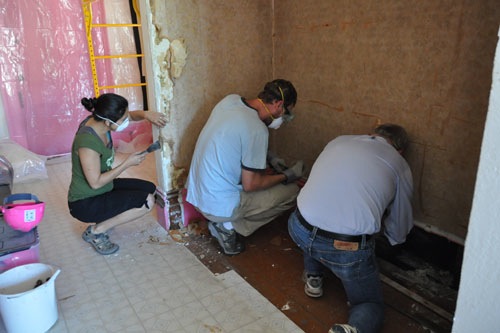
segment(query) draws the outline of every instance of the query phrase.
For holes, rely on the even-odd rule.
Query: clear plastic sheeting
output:
[[[46,1],[18,0],[14,1],[0,0],[0,60],[1,92],[4,114],[11,139],[36,154],[48,156],[63,154],[70,152],[72,141],[78,125],[89,113],[80,104],[81,97],[94,97],[93,83],[81,4],[81,0],[56,0]],[[113,66],[109,64],[101,64],[97,69],[100,78],[107,82],[113,82],[129,76],[136,80],[138,75],[138,66]],[[94,35],[95,54],[112,51],[109,45],[114,28],[109,31],[102,31]],[[123,89],[116,89],[115,92],[124,96],[131,102],[130,110],[142,109],[142,95]],[[94,13],[101,24],[106,20],[103,0],[93,1]],[[115,0],[113,4],[126,7],[121,11],[118,7],[112,9],[129,16],[125,19],[130,21],[130,8],[127,0]],[[140,126],[147,131],[151,129],[142,124],[130,127],[120,140],[131,140]],[[113,72],[116,67],[121,68],[117,74]],[[132,35],[132,29],[127,29],[128,33]],[[128,37],[132,42],[134,37]]]
[[[125,57],[97,60],[96,62],[103,64],[105,69],[99,72],[99,85],[104,86],[137,83],[141,83],[141,74],[139,68],[139,64],[143,58]],[[100,43],[100,48],[95,51],[95,55],[130,55],[138,53],[136,47],[133,29],[132,27],[110,27],[95,29],[106,36],[107,43]],[[113,132],[113,139],[118,151],[129,153],[139,150],[148,145],[152,142],[152,136],[151,125],[147,122],[141,122],[139,123],[132,123],[124,132]],[[128,0],[107,0],[94,2],[94,15],[100,14],[97,20],[102,23],[111,24],[128,24],[132,23],[132,16],[130,6]],[[142,92],[142,87],[128,87],[113,89],[114,92],[126,97],[129,103],[129,110],[140,110],[144,109]],[[106,72],[106,76],[101,79],[100,74]]]
[[[46,166],[46,157],[38,155],[26,149],[9,139],[2,139],[0,142],[0,154],[4,160],[6,159],[11,164],[13,171],[13,184],[28,183],[30,182],[48,178]]]
[[[29,150],[42,155],[53,155],[69,152],[73,136],[80,120],[85,116],[78,106],[81,97],[91,95],[92,85],[80,0],[39,1],[25,0],[7,1],[3,0],[0,13],[0,33],[1,37],[0,58],[0,71],[2,83],[2,100],[10,138]]]
[[[107,77],[109,81],[100,83],[102,85],[136,84],[141,83],[141,74],[139,70],[139,63],[143,61],[141,57],[126,57],[122,58],[117,58],[102,60],[110,63],[108,72],[112,73],[112,77]],[[102,51],[112,55],[131,55],[138,54],[134,37],[133,27],[117,27],[115,28],[106,28],[108,42]],[[104,6],[105,22],[108,24],[132,24],[132,16],[128,0],[106,0],[102,2]],[[130,110],[143,110],[142,87],[127,87],[113,90],[117,93],[127,97]]]

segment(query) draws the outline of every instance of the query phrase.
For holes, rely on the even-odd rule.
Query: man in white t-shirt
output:
[[[291,214],[288,225],[290,236],[303,251],[305,292],[309,297],[321,297],[323,293],[322,284],[325,270],[331,271],[342,281],[350,307],[348,324],[336,324],[330,329],[329,333],[371,333],[380,332],[384,315],[384,305],[380,280],[375,255],[375,241],[373,235],[382,230],[391,245],[403,243],[413,226],[413,218],[411,201],[413,190],[412,174],[408,164],[402,155],[408,144],[407,132],[401,126],[393,124],[384,124],[377,127],[372,135],[346,135],[340,136],[328,143],[315,162],[306,183],[297,198],[297,209]]]
[[[295,205],[295,201],[299,188],[294,182],[302,176],[303,164],[299,162],[277,174],[266,174],[268,146],[268,127],[277,129],[287,117],[291,116],[290,110],[295,106],[297,99],[296,90],[290,82],[282,79],[278,79],[267,83],[256,99],[247,99],[236,94],[228,95],[216,105],[199,136],[192,159],[187,182],[187,201],[197,208],[209,221],[209,231],[217,239],[225,254],[234,255],[244,251],[244,243],[240,236],[247,236]]]

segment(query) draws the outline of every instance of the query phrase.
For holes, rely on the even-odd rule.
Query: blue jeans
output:
[[[312,275],[322,275],[325,269],[332,271],[342,282],[350,307],[348,324],[357,328],[359,333],[379,332],[382,326],[384,315],[384,305],[378,268],[375,256],[375,242],[373,237],[367,241],[363,241],[357,251],[336,250],[333,246],[333,239],[317,235],[317,227],[310,231],[299,222],[296,211],[291,214],[288,223],[289,233],[294,242],[303,250],[305,271]]]

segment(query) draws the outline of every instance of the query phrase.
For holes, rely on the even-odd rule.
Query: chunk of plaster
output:
[[[185,45],[183,40],[177,40],[172,41],[170,45],[171,63],[171,67],[170,72],[172,78],[179,78],[186,63],[187,53]]]

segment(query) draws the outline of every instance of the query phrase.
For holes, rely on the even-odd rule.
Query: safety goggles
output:
[[[283,110],[284,110],[281,116],[282,117],[284,122],[290,122],[294,117],[293,113],[285,106],[285,101],[284,94],[281,88],[281,87],[278,86],[279,90],[280,91],[283,103]]]

